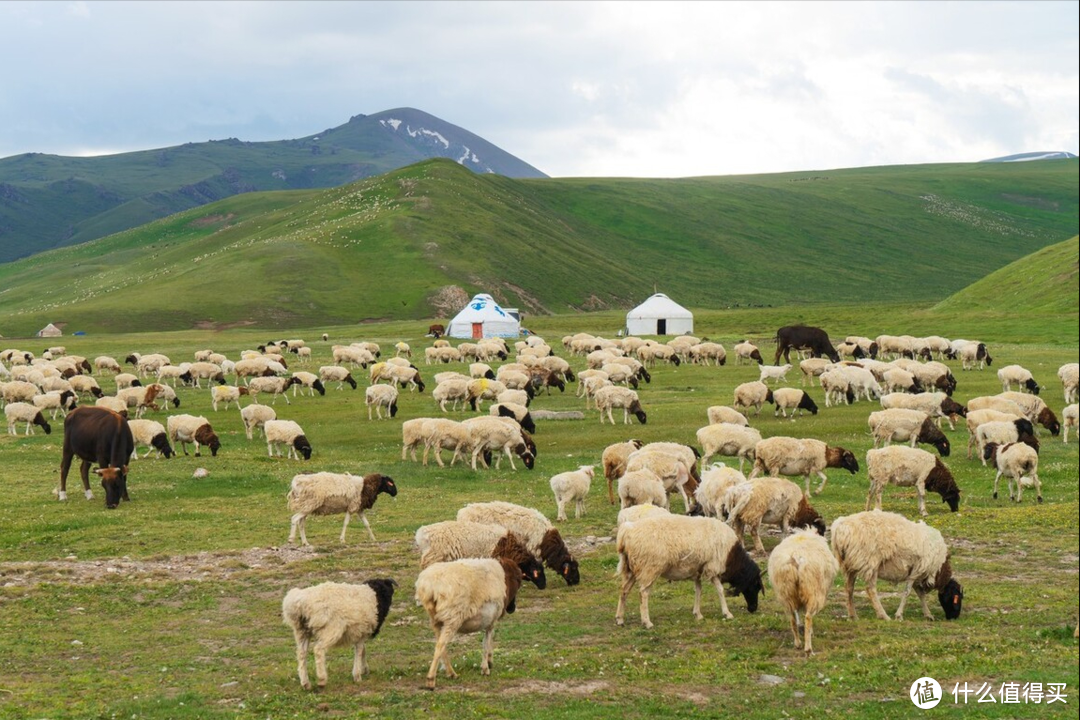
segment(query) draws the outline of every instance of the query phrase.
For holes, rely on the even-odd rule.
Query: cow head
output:
[[[119,506],[121,499],[129,501],[126,485],[127,465],[120,467],[106,467],[95,469],[94,472],[101,477],[101,483],[106,495],[105,503],[107,509],[114,509]]]

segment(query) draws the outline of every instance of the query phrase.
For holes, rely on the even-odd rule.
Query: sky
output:
[[[305,137],[345,123],[353,116],[412,106],[474,133],[554,177],[689,177],[983,160],[1021,152],[1067,151],[1078,155],[1080,2],[681,2],[498,2],[406,1],[28,2],[0,1],[0,158],[28,152],[86,156],[147,149],[233,137],[250,142]]]

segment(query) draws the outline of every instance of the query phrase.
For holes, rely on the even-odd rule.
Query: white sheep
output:
[[[185,414],[171,415],[167,421],[167,433],[170,440],[174,443],[179,442],[185,455],[187,455],[186,444],[191,443],[195,444],[195,457],[200,457],[200,445],[207,445],[215,458],[221,445],[218,437],[205,417]]]
[[[822,481],[815,493],[820,493],[828,480],[824,470],[828,468],[844,468],[854,475],[859,469],[857,460],[852,452],[841,447],[828,446],[825,442],[815,439],[778,436],[764,439],[755,448],[756,457],[754,467],[749,477],[752,479],[763,473],[770,476],[803,476],[805,480],[805,493],[810,495],[810,475],[817,475]]]
[[[35,433],[31,427],[35,425],[43,428],[46,434],[51,434],[51,427],[38,407],[30,403],[22,402],[8,402],[4,408],[9,435],[17,435],[17,423],[26,422],[25,436]]]
[[[997,499],[999,481],[1002,475],[1006,475],[1010,500],[1021,501],[1023,488],[1034,486],[1036,490],[1038,503],[1042,503],[1041,484],[1038,475],[1038,452],[1024,442],[1017,442],[1001,445],[992,442],[986,445],[983,456],[988,459],[993,458],[997,471],[994,481],[993,498]]]
[[[294,458],[299,461],[302,454],[305,461],[309,460],[312,453],[312,447],[300,425],[294,421],[275,419],[264,422],[263,430],[267,443],[269,457],[280,456],[280,447],[283,445],[287,447],[287,458]]]
[[[134,441],[134,445],[131,457],[133,460],[138,458],[138,447],[143,446],[148,449],[143,457],[147,457],[152,452],[156,451],[159,457],[163,455],[168,460],[174,453],[169,443],[165,427],[160,422],[144,419],[128,420]]]
[[[826,372],[833,364],[831,360],[827,358],[808,358],[799,362],[799,366],[802,377],[801,384],[805,386],[807,381],[809,380],[810,387],[814,385],[814,378],[820,376]]]
[[[936,589],[947,620],[956,619],[961,613],[963,593],[961,585],[953,578],[948,549],[940,532],[921,521],[916,523],[898,514],[877,509],[838,518],[832,524],[830,534],[832,549],[844,574],[848,617],[856,618],[853,599],[856,576],[866,581],[868,596],[877,616],[885,621],[889,619],[878,598],[876,586],[878,579],[906,583],[895,618],[902,621],[905,605],[912,589],[918,594],[924,617],[934,619],[926,603],[926,593]]]
[[[216,385],[211,387],[211,394],[212,406],[215,412],[219,410],[219,404],[223,404],[223,409],[227,410],[230,404],[235,403],[238,408],[240,408],[240,403],[239,398],[250,394],[247,387],[228,385]]]
[[[573,502],[575,506],[575,518],[579,518],[585,514],[585,499],[590,489],[596,466],[590,465],[582,465],[577,470],[560,473],[551,477],[549,484],[554,494],[557,507],[557,520],[564,521],[568,520],[565,510],[566,503]]]
[[[817,406],[806,391],[798,388],[777,388],[773,393],[773,401],[775,406],[774,417],[779,414],[786,418],[788,409],[792,411],[791,420],[794,421],[797,414],[801,415],[804,411],[809,411],[812,415],[816,415],[818,411]]]
[[[389,578],[369,580],[362,584],[351,584],[328,582],[305,588],[293,588],[285,595],[282,605],[283,622],[292,629],[296,645],[297,669],[301,685],[305,690],[312,689],[307,667],[307,656],[310,647],[314,652],[317,687],[324,688],[327,682],[326,651],[333,647],[348,645],[354,646],[353,680],[358,683],[368,671],[365,643],[377,635],[390,609],[396,582]]]
[[[885,391],[889,393],[898,392],[915,393],[922,392],[922,386],[917,381],[914,375],[910,372],[899,367],[892,367],[885,371],[884,376]]]
[[[773,549],[768,561],[768,577],[773,590],[787,613],[792,631],[795,649],[802,648],[808,655],[812,653],[813,619],[827,604],[828,595],[840,567],[824,538],[813,530],[797,530],[785,538]],[[804,640],[800,643],[799,630],[799,612],[803,612]]]
[[[365,401],[370,421],[372,417],[372,408],[375,407],[379,420],[383,419],[382,408],[387,408],[387,417],[392,418],[396,416],[398,410],[397,403],[399,393],[396,386],[382,384],[369,386],[365,391]]]
[[[365,514],[374,504],[379,494],[384,492],[395,498],[398,489],[392,478],[378,473],[360,477],[345,473],[320,472],[311,474],[299,474],[293,477],[287,497],[288,509],[293,512],[288,542],[293,543],[299,530],[302,545],[308,545],[306,534],[306,518],[311,515],[345,514],[340,540],[343,544],[351,515],[358,514],[373,541],[375,537]]]
[[[1040,448],[1038,440],[1035,438],[1033,426],[1025,417],[1021,419],[983,422],[976,428],[975,437],[979,455],[984,466],[986,465],[986,457],[984,453],[986,446],[991,443],[1002,445],[1015,442],[1024,442],[1033,448],[1037,453]]]
[[[127,418],[128,416],[127,404],[125,400],[112,396],[104,396],[95,400],[95,406],[100,407],[104,407],[113,411]]]
[[[854,401],[863,396],[868,402],[878,398],[884,393],[880,385],[880,380],[874,373],[872,362],[863,360],[860,365],[840,365],[837,369],[844,375]],[[886,363],[876,363],[882,370],[886,367]]]
[[[536,458],[525,441],[521,427],[515,420],[501,417],[481,416],[465,420],[461,423],[469,431],[469,444],[472,456],[472,469],[477,470],[477,459],[484,453],[489,451],[495,454],[497,469],[501,463],[502,453],[508,457],[512,469],[516,470],[512,455],[517,454],[522,460],[526,468],[532,470]]]
[[[746,528],[750,529],[755,549],[759,554],[766,554],[760,535],[761,524],[779,525],[784,536],[788,534],[791,527],[812,527],[824,537],[826,527],[821,517],[809,504],[802,490],[796,483],[777,477],[761,477],[729,487],[722,502],[726,509],[727,521],[741,541]]]
[[[916,394],[904,393],[891,393],[881,396],[880,401],[882,409],[902,408],[923,411],[935,420],[940,428],[942,419],[948,420],[951,429],[955,429],[954,417],[966,415],[966,408],[950,398],[945,392],[925,392]]]
[[[764,382],[754,381],[738,385],[734,390],[733,408],[737,409],[755,407],[755,415],[759,414],[762,407],[766,402],[773,403],[773,392]]]
[[[422,435],[425,441],[423,463],[426,467],[429,452],[433,449],[437,463],[440,467],[444,466],[440,452],[445,449],[454,451],[451,460],[451,467],[458,458],[463,456],[463,450],[468,453],[471,446],[471,435],[468,427],[457,421],[444,418],[429,418],[422,424]]]
[[[1064,408],[1062,415],[1062,427],[1063,441],[1067,444],[1070,427],[1076,429],[1080,424],[1080,405],[1074,403]],[[1080,435],[1080,430],[1077,434]]]
[[[516,597],[522,581],[521,572],[516,563],[506,558],[498,559],[467,558],[432,565],[421,571],[416,581],[415,597],[428,613],[436,641],[433,659],[427,675],[428,689],[435,689],[437,668],[442,665],[448,677],[454,678],[458,675],[453,669],[449,652],[449,644],[459,632],[484,632],[481,666],[481,675],[489,675],[493,657],[493,636],[496,623],[505,614],[514,612],[516,608]]]
[[[759,382],[775,381],[779,382],[782,381],[786,382],[786,373],[793,368],[792,364],[788,363],[780,366],[772,365],[761,365],[759,368]]]
[[[889,484],[899,487],[916,487],[920,515],[926,516],[925,497],[927,490],[938,492],[953,512],[957,512],[960,496],[960,492],[950,471],[936,455],[918,448],[903,446],[889,446],[884,448],[868,450],[866,458],[869,486],[865,509],[870,511],[872,502],[880,511],[884,487]]]
[[[464,403],[468,400],[469,384],[469,379],[462,377],[453,377],[440,380],[432,392],[432,399],[437,403],[443,412],[447,412],[446,403],[452,400],[452,409],[457,410],[459,405]]]
[[[697,430],[696,437],[698,442],[702,449],[702,465],[707,464],[714,455],[739,457],[739,471],[742,472],[745,460],[754,463],[755,457],[755,448],[762,439],[761,433],[758,429],[725,423],[707,425]]]
[[[640,583],[640,609],[641,621],[645,628],[652,628],[648,605],[649,589],[658,578],[673,580],[694,579],[695,586],[694,618],[703,619],[700,609],[702,580],[711,582],[718,592],[723,616],[729,620],[734,617],[728,608],[722,582],[728,582],[738,594],[745,595],[749,612],[757,611],[758,595],[763,591],[759,569],[746,552],[731,528],[715,518],[659,514],[623,524],[618,531],[616,542],[621,580],[620,594],[616,612],[616,625],[623,625],[627,595],[636,583]]]
[[[667,495],[677,493],[682,497],[687,514],[693,509],[691,497],[697,486],[696,480],[691,481],[692,450],[690,457],[680,456],[667,451],[654,449],[645,446],[629,455],[625,472],[630,473],[644,469],[649,470],[659,478]]]
[[[631,453],[640,448],[642,444],[640,440],[633,439],[626,442],[612,444],[606,447],[602,454],[601,463],[608,488],[609,502],[615,505],[615,496],[612,487],[625,472],[627,459]]]
[[[617,491],[620,502],[620,507],[624,509],[639,504],[651,504],[667,509],[669,508],[668,494],[661,479],[651,470],[647,468],[642,468],[634,471],[626,471],[617,479]]]
[[[746,481],[746,477],[742,472],[726,466],[722,463],[715,463],[707,468],[702,473],[702,480],[694,494],[695,499],[706,516],[716,517],[721,520],[725,519],[723,512],[723,500],[727,492],[732,486]]]
[[[1062,383],[1063,387],[1064,399],[1066,403],[1075,403],[1078,395],[1078,387],[1080,387],[1080,364],[1076,363],[1068,363],[1059,367],[1058,376]]]
[[[78,405],[78,401],[76,396],[71,390],[63,391],[54,390],[39,395],[35,395],[32,399],[32,404],[42,411],[50,410],[50,419],[55,420],[58,413],[66,414]]]
[[[646,424],[647,416],[641,405],[637,392],[629,388],[613,385],[608,385],[597,390],[594,396],[594,400],[599,411],[601,424],[603,425],[605,414],[613,426],[615,422],[611,413],[612,409],[617,408],[623,409],[624,415],[624,424],[630,424],[630,413],[634,414],[641,424]]]
[[[733,349],[736,359],[735,365],[740,365],[744,362],[749,363],[756,361],[759,365],[763,365],[763,360],[758,347],[745,339],[734,345]]]
[[[745,415],[738,411],[728,406],[715,405],[707,408],[707,418],[710,425],[725,423],[742,426],[748,426],[749,422]]]
[[[319,368],[319,378],[325,384],[336,383],[336,390],[342,390],[345,383],[349,384],[354,391],[357,387],[357,383],[347,368],[334,365],[329,366],[323,366]]]
[[[1033,394],[1038,395],[1040,391],[1040,387],[1035,381],[1031,372],[1025,368],[1016,364],[1005,366],[999,369],[997,375],[999,380],[1002,384],[1002,391],[1006,392],[1011,390],[1014,383],[1019,391],[1026,391]]]
[[[577,585],[580,581],[579,564],[567,547],[559,532],[540,510],[502,501],[494,501],[483,503],[470,503],[458,511],[456,519],[460,520],[501,525],[514,533],[522,540],[533,554],[541,558],[547,567],[557,572],[570,586]]]
[[[868,417],[867,422],[873,438],[873,446],[887,445],[894,441],[899,442],[909,442],[911,447],[915,447],[917,443],[925,443],[933,445],[943,457],[948,456],[951,451],[949,440],[928,414],[922,411],[899,408],[893,408],[872,412]]]
[[[118,361],[114,358],[110,356],[97,356],[94,361],[95,370],[100,374],[106,371],[114,373],[119,373],[122,369]]]
[[[821,373],[819,383],[825,394],[825,404],[827,408],[835,404],[849,404],[856,399],[847,374],[841,368],[837,367]]]
[[[419,527],[415,534],[415,545],[420,554],[420,568],[424,569],[438,562],[448,562],[465,558],[506,558],[515,563],[522,572],[523,579],[533,582],[539,590],[546,588],[546,578],[542,564],[526,545],[524,541],[514,533],[501,525],[467,521],[449,520]]]
[[[0,385],[0,398],[5,403],[11,403],[18,402],[31,403],[34,396],[40,393],[40,389],[36,384],[22,380],[13,380]]]
[[[1033,394],[1014,391],[1000,393],[997,397],[1013,402],[1020,407],[1025,417],[1049,430],[1052,436],[1057,436],[1060,431],[1060,424],[1055,414],[1045,401]]]
[[[274,376],[270,377],[253,377],[248,384],[248,391],[256,402],[260,393],[266,393],[272,396],[271,405],[275,404],[278,396],[282,396],[285,400],[287,404],[291,404],[286,390],[290,387],[301,383],[296,377],[283,377]]]
[[[634,505],[620,510],[617,517],[617,529],[628,522],[633,522],[650,516],[662,514],[671,514],[668,509],[648,503]]]

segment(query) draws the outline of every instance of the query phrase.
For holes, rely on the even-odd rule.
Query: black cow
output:
[[[66,500],[66,480],[73,459],[77,456],[81,461],[80,473],[87,500],[92,498],[89,483],[89,469],[91,464],[96,462],[100,467],[93,472],[99,475],[106,495],[106,508],[115,509],[122,499],[129,500],[126,484],[127,474],[127,463],[135,448],[134,439],[127,420],[120,415],[105,408],[93,406],[83,406],[73,410],[65,417],[59,496],[59,500]]]
[[[800,325],[783,327],[778,330],[776,336],[777,347],[774,364],[778,365],[782,353],[786,363],[790,363],[789,353],[791,349],[809,349],[814,357],[828,356],[832,362],[840,362],[840,358],[827,333],[822,328]]]

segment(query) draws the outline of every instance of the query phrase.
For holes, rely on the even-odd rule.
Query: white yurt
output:
[[[477,294],[469,302],[450,322],[447,331],[449,337],[464,339],[477,339],[493,337],[518,337],[520,333],[520,322],[498,305],[490,294]]]
[[[662,293],[656,293],[627,313],[626,326],[628,335],[672,335],[691,334],[693,330],[693,313],[676,303]]]
[[[37,337],[58,337],[62,336],[61,330],[51,323],[46,326],[37,332]]]

